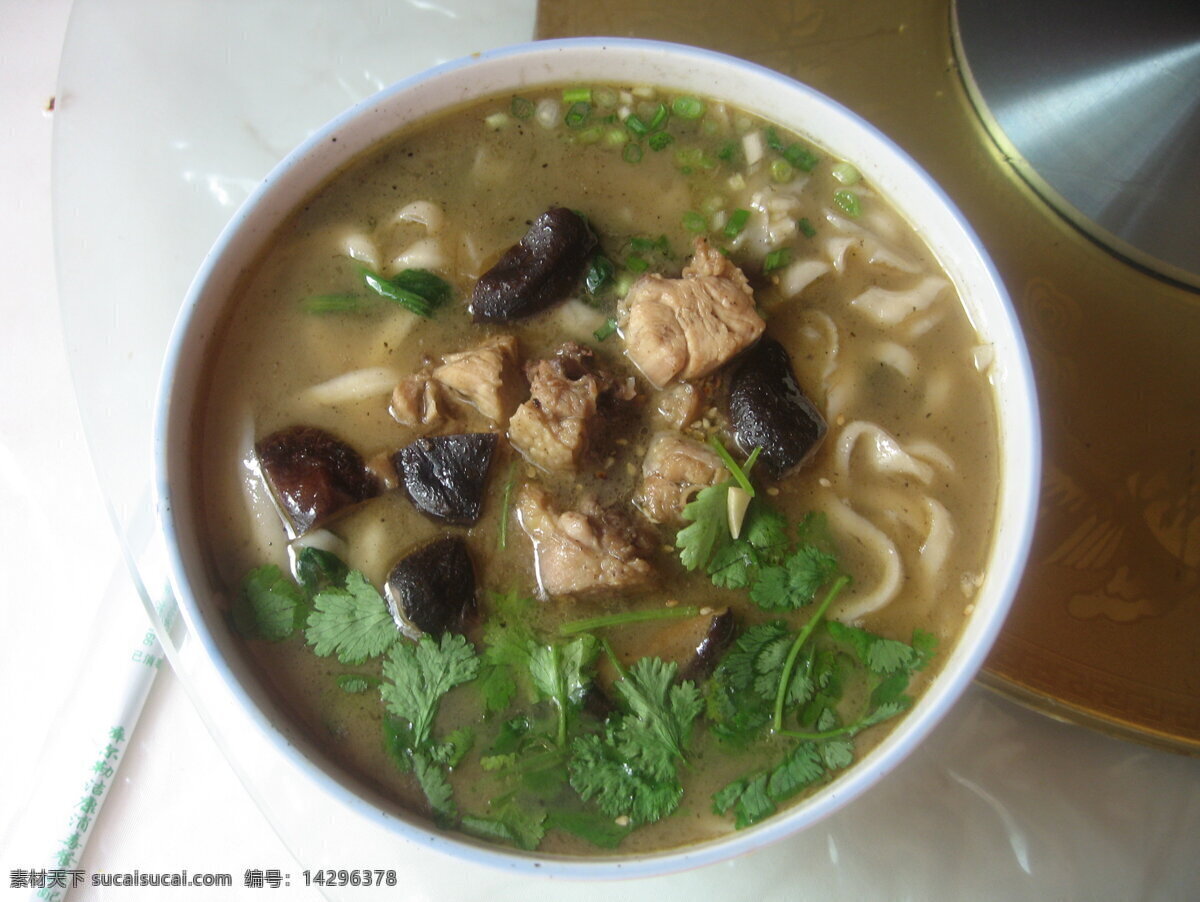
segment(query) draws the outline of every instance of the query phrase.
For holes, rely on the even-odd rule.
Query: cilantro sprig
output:
[[[623,672],[615,656],[608,652],[621,677],[614,685],[626,708],[626,713],[608,719],[603,732],[584,735],[574,740],[569,768],[571,784],[584,800],[594,800],[604,813],[634,826],[658,820],[675,810],[684,794],[678,768],[684,763],[693,723],[704,705],[699,692],[691,681],[675,683],[677,664],[656,658],[643,658]]]
[[[399,766],[414,773],[437,819],[444,824],[451,824],[457,813],[450,784],[444,769],[459,763],[471,743],[471,732],[463,728],[453,732],[441,742],[435,741],[432,729],[442,699],[452,688],[476,678],[479,668],[479,659],[472,645],[461,635],[444,633],[439,641],[425,634],[417,643],[402,641],[392,645],[382,665],[383,681],[380,692],[389,716],[385,721],[385,737],[388,751]]]

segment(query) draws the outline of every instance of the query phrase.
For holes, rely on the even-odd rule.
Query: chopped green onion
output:
[[[604,135],[604,143],[611,147],[618,147],[624,145],[628,140],[628,134],[624,129],[618,128],[609,128]]]
[[[625,162],[632,164],[640,162],[643,156],[643,150],[640,144],[631,142],[626,144],[622,152],[622,157]]]
[[[799,230],[805,237],[810,238],[815,237],[817,233],[816,229],[807,217],[804,217],[797,221],[797,226]]]
[[[795,168],[787,160],[780,158],[772,160],[770,167],[770,171],[772,179],[777,182],[782,183],[790,182],[795,176]]]
[[[510,121],[509,114],[499,111],[485,117],[485,124],[490,128],[494,130],[498,130],[508,125]]]
[[[738,143],[734,141],[729,141],[721,147],[717,154],[718,158],[726,162],[732,162],[737,154],[738,148]]]
[[[779,153],[783,153],[786,147],[775,128],[773,127],[767,127],[765,134],[765,138],[767,147]]]
[[[845,185],[851,185],[857,183],[861,178],[861,174],[856,167],[847,162],[839,162],[832,167],[831,171],[834,178],[841,183]]]
[[[665,103],[659,102],[653,112],[648,123],[648,127],[651,132],[656,131],[664,126],[669,115],[669,111]]]
[[[676,165],[686,174],[698,169],[711,170],[717,167],[717,162],[713,159],[706,156],[701,148],[696,147],[680,148],[676,153],[675,158]]]
[[[705,106],[703,102],[695,97],[685,95],[675,98],[672,105],[672,112],[681,118],[690,120],[699,119],[705,113]]]
[[[644,273],[649,267],[649,263],[643,257],[638,254],[630,254],[625,261],[625,267],[635,273]]]
[[[511,503],[511,498],[514,485],[517,464],[514,460],[509,467],[506,481],[503,489],[497,542],[499,550],[505,550],[507,545],[508,522]]]
[[[328,294],[307,297],[302,300],[301,305],[306,312],[320,314],[346,312],[358,312],[369,306],[363,297],[352,294]]]
[[[451,287],[446,281],[427,270],[410,268],[402,271],[390,279],[391,283],[399,288],[418,294],[436,306],[441,304],[451,297]]]
[[[637,115],[632,113],[625,119],[624,124],[628,130],[639,137],[645,136],[650,130],[648,125]]]
[[[593,335],[596,341],[602,342],[612,335],[617,331],[617,321],[613,318],[609,318],[603,325],[594,331]]]
[[[697,606],[679,605],[672,607],[667,607],[630,611],[593,617],[565,623],[559,629],[560,635],[569,635],[592,632],[598,629],[632,623],[668,619],[682,619],[695,616],[700,616],[701,608]]]
[[[732,212],[723,230],[725,237],[732,239],[737,237],[744,229],[750,217],[750,211],[743,208],[738,208]]]
[[[819,157],[810,150],[799,144],[792,144],[787,147],[783,154],[784,158],[793,166],[804,171],[809,172],[813,170],[819,161]]]
[[[515,118],[522,119],[528,119],[535,113],[535,106],[533,102],[526,98],[519,96],[513,96],[510,106],[510,111]]]
[[[669,257],[671,253],[670,245],[666,235],[662,234],[658,238],[652,239],[639,236],[635,236],[629,239],[630,246],[633,250],[643,252],[659,252],[665,256]]]
[[[565,88],[562,93],[562,98],[565,103],[575,103],[580,102],[591,103],[592,99],[592,89],[588,87],[575,87],[573,88]]]
[[[574,102],[568,110],[564,117],[565,124],[570,128],[575,129],[581,128],[587,121],[591,111],[591,106],[589,102],[585,101]]]
[[[764,272],[770,272],[787,265],[791,259],[791,248],[787,247],[781,247],[768,252],[764,259],[763,268]]]
[[[655,151],[661,151],[674,142],[674,136],[668,132],[660,131],[650,135],[647,142],[651,149]]]
[[[593,125],[578,131],[575,136],[575,141],[580,144],[593,144],[599,142],[603,136],[604,132],[600,126]]]
[[[629,271],[622,271],[617,275],[614,287],[614,293],[620,298],[624,298],[636,280],[636,274]]]
[[[860,216],[862,211],[859,197],[855,192],[845,189],[840,189],[834,192],[834,201],[837,206],[852,218],[856,218]]]
[[[689,211],[683,215],[682,224],[686,231],[697,233],[707,230],[707,218],[699,212]]]
[[[619,98],[618,92],[612,89],[600,87],[593,90],[592,101],[599,107],[605,109],[611,109],[617,105]]]
[[[610,259],[601,254],[597,254],[592,259],[585,273],[585,286],[589,294],[595,295],[606,287],[612,280],[615,267]]]
[[[386,279],[363,266],[359,271],[365,284],[380,296],[399,304],[415,314],[427,318],[431,316],[435,308],[449,297],[451,290],[449,285],[439,277],[425,270],[407,269],[390,279]]]
[[[710,444],[721,458],[727,469],[738,484],[752,499],[755,495],[755,489],[749,478],[748,473],[752,468],[761,450],[761,446],[756,446],[743,465],[739,466],[721,441],[714,434],[709,437]]]

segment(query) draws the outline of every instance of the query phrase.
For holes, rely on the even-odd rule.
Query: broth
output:
[[[654,524],[633,513],[655,546],[644,554],[656,577],[649,587],[544,598],[527,528],[515,512],[527,484],[543,486],[559,511],[579,509],[585,497],[630,511],[645,453],[656,433],[678,433],[701,442],[716,434],[743,466],[747,459],[729,440],[722,392],[732,361],[693,383],[704,399],[694,422],[675,430],[654,410],[661,396],[623,351],[628,312],[620,296],[644,269],[677,278],[702,236],[748,274],[767,334],[788,350],[797,380],[829,425],[823,442],[801,470],[776,480],[755,465],[752,518],[768,507],[797,525],[812,511],[823,515],[840,570],[853,578],[828,607],[829,617],[899,642],[932,635],[939,649],[929,666],[912,672],[906,695],[916,695],[954,643],[983,573],[998,492],[998,435],[986,355],[950,283],[915,232],[857,172],[813,143],[718,102],[642,89],[593,85],[490,98],[395,136],[336,175],[290,218],[236,293],[211,360],[200,439],[208,558],[233,607],[248,572],[272,564],[289,573],[305,544],[331,550],[381,592],[397,559],[443,535],[462,536],[474,563],[479,611],[461,628],[476,649],[485,650],[504,595],[535,599],[521,608],[538,643],[566,647],[560,623],[628,611],[698,608],[733,611],[741,631],[777,620],[798,631],[814,609],[762,610],[743,589],[715,585],[709,573],[680,566],[679,523]],[[634,383],[638,396],[595,433],[578,469],[552,473],[528,461],[507,442],[505,428],[457,398],[451,420],[426,429],[403,425],[389,411],[393,385],[496,334],[517,336],[522,362],[551,358],[567,339],[588,347],[614,383]],[[374,461],[427,434],[494,432],[500,435],[478,522],[449,527],[418,511],[402,489],[388,488],[291,542],[264,479],[254,442],[297,423],[328,430]],[[244,647],[279,698],[334,760],[416,813],[430,812],[429,788],[397,766],[381,738],[386,710],[378,692],[382,654],[355,665],[315,654],[300,615],[295,632],[279,641],[247,640]],[[551,207],[584,214],[615,276],[595,297],[580,283],[566,302],[514,323],[475,323],[467,306],[476,281]],[[692,723],[678,809],[627,834],[628,817],[602,815],[619,827],[621,853],[701,842],[735,828],[735,813],[715,814],[713,795],[748,774],[764,773],[799,741],[768,728],[757,745],[733,744],[712,728],[711,677],[698,678],[702,711]],[[510,789],[496,751],[521,704],[490,712],[474,679],[445,694],[433,729],[440,739],[462,724],[475,732],[470,750],[448,773],[456,816],[439,822],[524,846],[529,837],[487,826],[504,818],[494,800]],[[362,269],[389,278],[405,268],[432,271],[450,284],[454,298],[426,319],[372,295]],[[606,852],[550,816],[539,849],[576,855]],[[617,650],[635,647],[650,623],[591,630]],[[839,736],[860,756],[887,731],[889,720]],[[883,697],[849,683],[836,711],[859,710]],[[811,786],[836,778],[844,748],[818,738],[827,770]],[[603,732],[578,696],[568,706],[573,730]],[[621,696],[610,688],[585,700],[619,713]],[[533,707],[533,720],[558,717],[544,698]],[[574,800],[579,809],[595,816],[597,803]],[[603,671],[608,653],[592,649]]]

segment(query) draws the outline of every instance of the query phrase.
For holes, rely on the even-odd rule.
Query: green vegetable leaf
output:
[[[773,801],[783,801],[795,795],[821,778],[825,772],[825,764],[816,744],[811,742],[803,742],[790,752],[770,773],[767,785],[767,792]]]
[[[425,270],[407,269],[390,279],[384,277],[365,267],[360,267],[359,271],[364,284],[381,297],[399,304],[415,314],[426,318],[431,317],[435,309],[447,300],[451,293],[450,286],[439,277]]]
[[[488,714],[506,710],[518,692],[518,676],[528,675],[530,658],[535,640],[532,632],[525,624],[525,614],[533,604],[533,600],[513,592],[492,595],[493,614],[485,624],[483,636],[484,649],[481,655],[481,668],[478,685]]]
[[[231,613],[234,628],[245,638],[279,641],[290,637],[300,624],[307,609],[306,600],[295,584],[275,565],[265,565],[251,571],[244,580],[241,591],[234,601]]]
[[[680,552],[681,563],[689,571],[706,566],[715,551],[729,541],[729,533],[727,509],[727,494],[731,481],[703,489],[683,508],[682,517],[691,523],[677,532],[675,542]]]
[[[621,841],[633,830],[633,825],[619,825],[612,817],[587,810],[553,809],[547,813],[546,824],[547,828],[556,828],[577,836],[601,848],[610,849],[617,848]]]
[[[377,687],[380,683],[379,679],[370,675],[351,673],[344,673],[336,676],[335,681],[339,688],[348,694],[362,694],[373,688]]]
[[[296,557],[295,568],[295,578],[310,598],[322,590],[331,587],[344,587],[349,573],[349,568],[338,556],[331,552],[311,546],[304,546]]]
[[[476,677],[479,669],[479,659],[470,643],[461,635],[444,633],[439,641],[425,634],[418,642],[399,641],[392,646],[382,665],[384,682],[381,688],[381,695],[390,713],[409,722],[412,728],[412,748],[422,748],[430,739],[430,732],[441,698],[451,689]]]
[[[571,784],[584,800],[594,801],[605,814],[612,818],[627,818],[629,824],[634,826],[659,820],[677,807],[683,792],[678,780],[663,779],[644,772],[634,765],[623,760],[618,749],[621,741],[616,731],[610,729],[605,735],[589,734],[576,738],[572,745],[572,756],[569,767]]]
[[[678,667],[676,663],[648,657],[638,660],[615,685],[619,694],[628,705],[632,716],[637,720],[638,734],[649,736],[675,757],[682,761],[693,721],[704,707],[699,692],[690,680],[677,685],[674,681]]]
[[[314,647],[315,653],[322,656],[336,654],[343,664],[356,664],[387,651],[400,635],[383,599],[375,588],[358,571],[351,571],[347,576],[344,588],[331,587],[318,593],[313,600],[314,609],[308,617],[306,633],[307,642]]]
[[[675,809],[683,794],[677,767],[684,762],[693,722],[704,706],[700,694],[692,682],[674,683],[678,665],[655,658],[644,658],[635,663],[615,684],[618,694],[629,712],[609,719],[603,734],[586,734],[573,740],[569,765],[570,782],[583,799],[594,801],[603,812],[613,818],[626,818],[633,825],[657,821]]]
[[[590,669],[597,656],[599,645],[591,635],[584,635],[567,642],[535,646],[529,657],[529,668],[535,691],[540,697],[554,701],[558,717],[557,744],[561,747],[566,745],[570,714],[582,705],[585,693],[592,683]]]
[[[765,610],[780,611],[792,610],[810,603],[818,590],[839,571],[836,557],[811,545],[802,545],[783,564],[762,568],[757,582],[751,589],[749,597]]]
[[[751,825],[774,813],[777,807],[767,792],[768,775],[764,773],[750,778],[734,781],[713,796],[714,812],[723,815],[732,809],[735,816],[735,826],[738,830]]]

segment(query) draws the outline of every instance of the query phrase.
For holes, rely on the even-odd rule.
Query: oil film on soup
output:
[[[334,761],[431,823],[521,850],[602,855],[679,847],[758,823],[851,768],[904,714],[954,644],[981,580],[997,504],[998,438],[989,362],[950,282],[912,228],[855,168],[819,145],[716,100],[638,86],[572,84],[480,101],[395,136],[338,173],[288,219],[235,293],[210,361],[198,434],[207,555],[229,623],[272,693]]]

